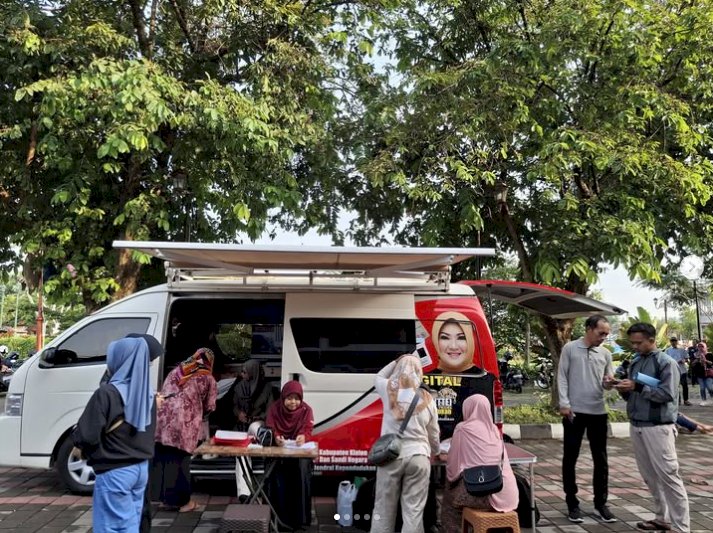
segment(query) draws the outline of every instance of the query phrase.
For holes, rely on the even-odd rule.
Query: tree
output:
[[[372,69],[364,60],[370,51],[359,29],[365,19],[375,16],[369,2],[352,1],[242,2],[215,0],[193,3],[182,0],[127,0],[110,3],[29,0],[4,4],[0,13],[0,150],[0,233],[11,238],[0,241],[0,261],[28,257],[28,280],[34,283],[43,267],[59,273],[46,286],[58,300],[78,298],[90,307],[135,290],[140,283],[139,272],[148,257],[137,253],[110,251],[113,239],[144,239],[234,241],[240,231],[254,240],[271,220],[300,230],[313,226],[325,232],[335,231],[337,195],[332,183],[340,177],[340,118],[352,85],[369,76]]]
[[[663,264],[692,251],[709,254],[713,225],[711,215],[711,114],[713,94],[713,4],[709,2],[587,0],[580,2],[561,0],[446,2],[404,2],[388,13],[393,32],[384,36],[384,54],[389,54],[393,67],[392,83],[369,101],[364,126],[354,156],[363,191],[353,206],[361,214],[350,232],[357,240],[370,241],[386,228],[399,243],[431,245],[487,245],[516,255],[521,280],[548,283],[585,295],[604,264],[626,267],[633,277],[659,281]],[[557,361],[562,345],[571,337],[572,321],[542,318],[548,346]]]

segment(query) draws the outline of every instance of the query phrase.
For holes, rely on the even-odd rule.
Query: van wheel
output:
[[[92,467],[87,464],[86,460],[80,458],[72,454],[73,443],[69,435],[63,442],[58,451],[55,467],[59,475],[60,479],[67,489],[74,493],[86,495],[92,493],[96,477]]]

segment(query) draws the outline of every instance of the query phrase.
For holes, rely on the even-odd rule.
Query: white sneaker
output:
[[[699,404],[699,406],[708,406],[708,403],[705,401],[701,401]]]

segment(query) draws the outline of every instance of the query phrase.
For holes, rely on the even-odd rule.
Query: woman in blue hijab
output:
[[[155,430],[154,394],[151,388],[149,370],[149,346],[144,338],[131,338],[127,337],[110,343],[107,352],[107,369],[110,376],[108,383],[101,384],[89,401],[72,436],[75,446],[79,448],[96,473],[96,479],[93,498],[93,530],[98,533],[138,532],[144,495],[148,478],[148,463],[153,454],[153,445]]]

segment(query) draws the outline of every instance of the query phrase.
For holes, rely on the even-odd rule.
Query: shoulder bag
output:
[[[486,465],[467,468],[463,471],[463,478],[465,487],[468,493],[474,496],[487,496],[501,491],[503,487],[502,467],[504,456],[504,442],[499,465]]]
[[[417,391],[412,400],[397,433],[391,433],[385,434],[378,438],[369,451],[367,459],[369,464],[379,467],[390,463],[400,456],[402,445],[402,436],[417,404],[419,399],[419,392]]]

